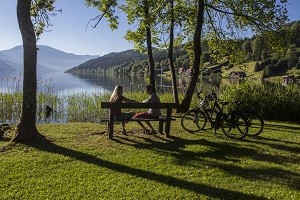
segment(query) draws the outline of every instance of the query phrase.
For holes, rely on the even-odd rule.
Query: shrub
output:
[[[272,75],[272,71],[274,67],[274,65],[269,65],[265,67],[263,71],[263,77],[266,78],[273,76]]]
[[[221,98],[230,102],[239,101],[244,102],[240,108],[250,110],[248,109],[254,110],[260,113],[264,119],[270,120],[274,120],[287,121],[299,123],[300,121],[300,116],[298,112],[300,109],[300,94],[299,89],[293,86],[289,86],[285,87],[279,83],[275,84],[264,84],[264,86],[254,84],[249,82],[244,82],[246,83],[240,84],[230,85],[224,90]]]
[[[298,62],[295,67],[296,69],[300,69],[300,62]]]
[[[278,61],[275,65],[275,67],[273,71],[272,70],[272,74],[277,75],[279,75],[283,73],[288,70],[288,60],[286,59],[282,59]]]
[[[264,69],[267,65],[271,64],[271,59],[266,59],[260,62],[261,63],[256,63],[254,70],[254,72],[256,72],[264,70]]]

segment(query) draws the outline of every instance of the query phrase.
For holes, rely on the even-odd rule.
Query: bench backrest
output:
[[[126,103],[108,102],[101,102],[101,108],[110,108],[108,109],[114,108],[112,109],[119,108],[165,108],[169,109],[172,108],[176,108],[177,106],[177,104],[175,103]]]

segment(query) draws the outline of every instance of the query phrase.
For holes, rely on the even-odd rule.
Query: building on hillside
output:
[[[246,73],[242,71],[233,71],[229,74],[229,78],[232,79],[242,79],[246,77]]]

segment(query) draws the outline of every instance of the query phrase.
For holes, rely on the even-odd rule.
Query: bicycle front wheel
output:
[[[203,129],[207,121],[204,113],[196,109],[195,109],[187,111],[182,117],[181,120],[181,125],[183,128],[185,130],[191,133],[194,133]]]
[[[250,111],[245,111],[244,114],[247,120],[248,130],[248,135],[253,136],[257,136],[263,131],[264,123],[263,119],[258,113]]]
[[[235,139],[242,139],[246,136],[248,132],[248,128],[247,121],[244,117],[236,113],[228,113],[230,114],[225,114],[222,116],[221,123],[221,127],[223,132],[228,138]]]

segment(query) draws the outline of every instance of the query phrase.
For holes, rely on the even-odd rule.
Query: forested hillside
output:
[[[288,70],[293,69],[300,69],[300,63],[299,59],[300,55],[300,21],[295,21],[285,25],[276,31],[263,35],[256,35],[251,38],[247,38],[227,41],[203,41],[203,56],[202,63],[206,62],[207,64],[202,66],[202,71],[207,72],[206,68],[213,69],[208,73],[215,72],[221,72],[216,64],[221,63],[228,65],[227,69],[237,65],[242,65],[246,62],[256,62],[254,72],[261,72],[263,77],[268,77],[283,74]],[[128,50],[117,53],[111,53],[95,59],[90,60],[75,67],[67,71],[71,73],[101,73],[104,71],[112,73],[137,73],[147,71],[148,62],[148,58],[146,54],[142,54],[135,50]],[[176,70],[183,69],[184,72],[191,67],[189,56],[183,45],[174,49],[175,66]],[[160,50],[156,49],[154,52],[155,65],[156,69],[162,69],[165,71],[169,70],[169,63],[166,50]]]

